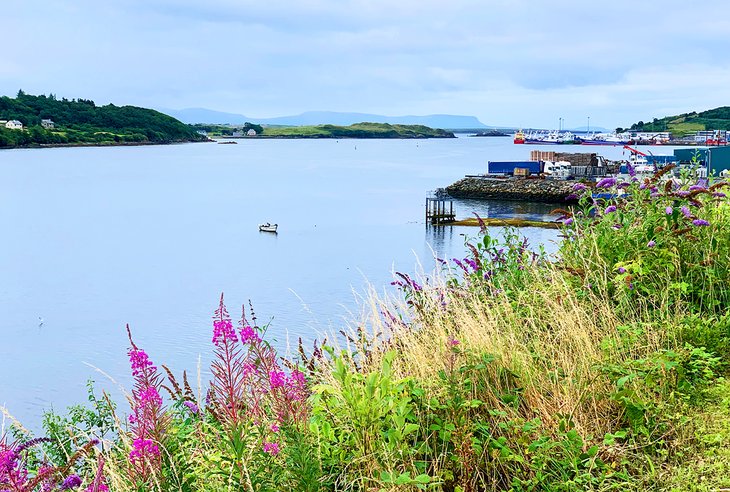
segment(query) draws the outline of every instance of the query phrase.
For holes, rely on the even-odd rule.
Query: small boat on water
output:
[[[266,232],[277,233],[278,224],[271,224],[267,222],[267,223],[259,225],[259,231],[262,232]]]

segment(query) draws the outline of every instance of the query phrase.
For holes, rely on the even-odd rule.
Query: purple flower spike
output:
[[[673,213],[673,208],[671,206],[667,206],[665,210],[666,215],[672,215]]]
[[[680,208],[682,214],[687,218],[691,218],[691,213],[690,209],[686,206],[682,206],[681,209]]]
[[[184,400],[183,405],[189,409],[192,413],[197,415],[199,412],[199,407],[194,403],[189,401],[185,401]]]
[[[725,193],[721,192],[714,192],[711,194],[715,197],[721,198],[725,198],[727,195]]]
[[[703,190],[707,189],[703,186],[699,185],[691,185],[689,188],[690,191],[696,191]]]
[[[566,202],[567,201],[573,201],[578,199],[579,198],[577,194],[573,193],[570,194],[565,197]]]
[[[707,221],[702,219],[696,219],[692,221],[693,225],[698,226],[708,226],[711,224]]]
[[[648,249],[649,248],[653,248],[656,244],[654,240],[650,240],[647,244]]]
[[[604,178],[597,183],[596,187],[599,188],[609,188],[615,185],[616,183],[616,178],[610,177],[606,178]]]
[[[572,224],[574,220],[572,219],[574,218],[568,218],[564,221],[564,225],[568,226]]]
[[[676,194],[681,197],[686,197],[690,195],[690,191],[684,190],[679,190],[681,191],[677,191]]]
[[[62,483],[60,489],[63,490],[69,490],[77,487],[81,485],[82,481],[80,477],[76,474],[72,474],[65,479]]]
[[[610,205],[610,206],[606,208],[604,212],[605,214],[609,214],[614,212],[618,209],[617,208],[615,205]]]
[[[626,272],[626,269],[623,267],[619,267],[618,270],[619,273],[622,274]]]
[[[572,187],[573,191],[582,191],[587,189],[587,187],[585,184],[581,183],[577,183]]]

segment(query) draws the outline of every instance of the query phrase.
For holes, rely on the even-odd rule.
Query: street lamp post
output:
[[[587,131],[588,132],[590,132],[590,116],[588,116]]]

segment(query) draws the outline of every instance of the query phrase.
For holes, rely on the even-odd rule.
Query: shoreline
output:
[[[0,147],[0,151],[7,150],[30,149],[56,148],[77,147],[120,147],[143,146],[166,145],[172,145],[194,143],[208,143],[216,141],[208,138],[208,140],[183,141],[165,142],[110,142],[68,143],[46,144],[36,144],[7,147]]]

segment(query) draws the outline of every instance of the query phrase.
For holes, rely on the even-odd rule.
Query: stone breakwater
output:
[[[522,178],[504,179],[494,179],[475,177],[466,177],[447,187],[446,191],[451,197],[473,199],[490,199],[560,203],[565,203],[568,196],[572,194],[575,181],[564,181],[544,179],[526,179]]]

